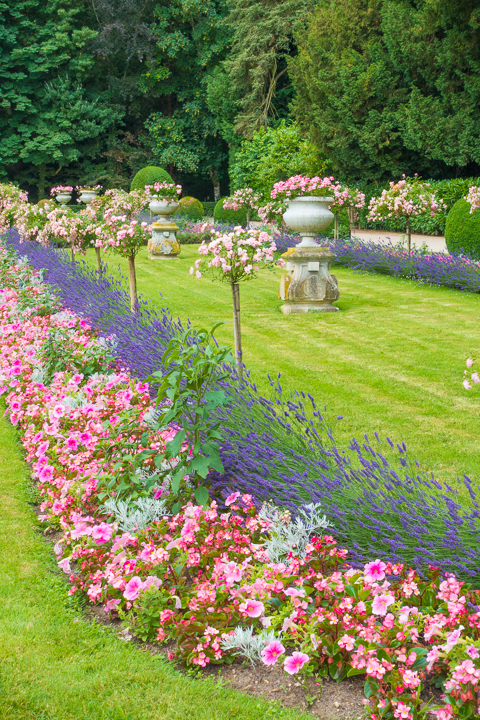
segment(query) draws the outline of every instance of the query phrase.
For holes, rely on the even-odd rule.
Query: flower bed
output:
[[[283,399],[280,381],[272,382],[272,399],[263,398],[250,383],[233,378],[225,386],[231,401],[226,409],[217,410],[223,435],[220,452],[224,473],[212,473],[212,485],[220,492],[238,490],[252,495],[257,506],[270,499],[294,513],[304,501],[320,502],[327,517],[335,524],[336,539],[349,549],[351,560],[361,564],[373,556],[396,562],[406,562],[419,570],[428,570],[428,565],[434,563],[464,579],[477,583],[480,563],[478,505],[480,494],[477,486],[465,476],[463,493],[437,480],[410,461],[405,445],[386,441],[353,440],[346,450],[338,449],[313,399],[301,392],[288,400]],[[13,232],[9,241],[22,254],[26,254],[34,267],[45,268],[47,282],[59,289],[62,304],[87,320],[105,336],[115,336],[115,354],[134,376],[143,381],[162,366],[162,357],[169,340],[182,329],[165,310],[161,316],[144,300],[141,305],[142,311],[133,316],[129,311],[129,298],[121,289],[121,282],[98,276],[80,263],[73,264],[62,254],[31,243],[20,243]]]
[[[142,639],[177,642],[174,654],[189,664],[204,666],[210,662],[230,661],[235,654],[270,665],[281,661],[285,671],[304,681],[313,674],[341,679],[348,675],[363,674],[371,718],[422,718],[432,709],[440,719],[477,716],[480,669],[480,617],[473,604],[479,597],[451,575],[444,577],[433,567],[422,577],[402,564],[371,561],[361,569],[347,565],[347,555],[325,531],[325,522],[315,507],[306,508],[296,520],[270,506],[257,513],[251,497],[235,492],[226,497],[223,513],[214,502],[204,508],[188,503],[176,517],[166,514],[162,490],[136,501],[135,512],[105,492],[105,480],[119,464],[129,465],[128,439],[118,432],[122,420],[134,419],[145,435],[145,446],[158,449],[174,431],[153,432],[149,424],[152,408],[148,386],[118,365],[110,342],[95,335],[87,321],[61,308],[36,272],[2,248],[0,252],[0,317],[1,383],[11,421],[17,426],[42,498],[41,520],[61,530],[62,537],[55,547],[60,568],[70,576],[71,592],[85,592],[91,603],[102,604],[106,612],[120,614],[128,628]],[[440,706],[425,708],[420,693],[426,682],[436,680],[446,694]]]

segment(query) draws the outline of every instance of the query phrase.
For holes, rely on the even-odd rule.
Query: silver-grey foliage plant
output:
[[[304,506],[298,511],[298,515],[292,520],[289,514],[274,506],[265,503],[260,512],[260,517],[271,522],[272,526],[269,532],[271,538],[266,544],[265,549],[272,562],[279,562],[290,552],[303,559],[305,555],[306,548],[313,535],[333,526],[320,511],[321,503],[312,503]]]
[[[103,505],[104,513],[113,513],[120,529],[126,532],[131,532],[147,528],[152,522],[160,520],[163,517],[170,514],[166,508],[165,500],[146,497],[140,497],[135,500],[117,500],[114,498],[107,499]]]
[[[255,636],[253,627],[243,628],[239,626],[235,628],[233,634],[219,643],[224,651],[232,651],[233,654],[245,657],[253,665],[261,661],[261,652],[268,644],[279,639],[275,635],[274,631],[268,631],[264,630]]]

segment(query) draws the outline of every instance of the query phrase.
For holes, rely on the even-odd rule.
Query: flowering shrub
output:
[[[100,185],[94,185],[96,186],[88,185],[78,185],[80,186],[76,186],[75,190],[80,194],[84,191],[99,191],[104,188]],[[69,189],[72,190],[72,188]]]
[[[470,204],[470,213],[472,213],[476,210],[480,208],[480,188],[475,186],[469,188],[469,193],[465,196],[465,200]]]
[[[182,187],[181,185],[164,181],[160,183],[158,181],[152,185],[145,185],[145,191],[146,195],[158,195],[163,198],[175,198],[181,195],[182,191]]]
[[[471,369],[475,362],[473,358],[468,357],[466,361],[466,366],[467,368],[464,372],[465,377],[463,381],[463,385],[466,390],[471,390],[472,388],[471,382],[475,384],[480,383],[480,377],[477,371]]]
[[[8,184],[0,184],[0,236],[15,225],[16,215],[17,208],[19,204],[27,203],[28,198],[28,194],[9,182]]]
[[[369,204],[369,212],[368,219],[374,222],[395,217],[406,217],[407,223],[408,252],[411,252],[411,242],[410,217],[428,213],[432,216],[445,207],[444,202],[437,198],[429,183],[421,182],[418,176],[408,178],[404,176],[398,183],[390,182],[390,189],[382,191],[381,196],[372,198]]]
[[[247,650],[250,635],[253,660],[270,665],[281,662],[286,673],[305,678],[313,674],[339,679],[356,674],[366,675],[365,689],[371,718],[425,718],[432,710],[440,720],[452,717],[473,718],[480,712],[480,616],[475,607],[480,595],[452,576],[432,567],[421,576],[404,564],[372,560],[360,568],[347,565],[347,554],[330,535],[312,536],[299,556],[293,548],[280,562],[271,560],[267,550],[271,538],[272,520],[257,513],[251,497],[236,491],[224,499],[225,512],[214,502],[204,508],[187,503],[174,518],[166,514],[142,529],[123,530],[100,496],[101,482],[119,462],[129,463],[126,438],[118,435],[119,420],[134,416],[145,434],[146,446],[158,445],[167,438],[150,434],[148,416],[153,411],[147,387],[111,363],[90,375],[86,370],[99,342],[86,322],[68,311],[50,313],[44,302],[49,294],[36,272],[1,249],[0,256],[0,381],[11,421],[17,426],[42,497],[41,520],[61,530],[62,537],[55,547],[60,568],[70,576],[71,593],[84,592],[92,604],[102,604],[107,613],[119,614],[128,628],[143,639],[176,641],[178,658],[199,666],[228,659],[229,654]],[[53,331],[70,335],[75,363],[45,376],[45,341]],[[426,706],[420,693],[427,682],[436,682],[443,692],[442,703]]]
[[[222,208],[237,211],[243,208],[247,208],[248,211],[247,216],[247,222],[248,222],[251,209],[252,210],[256,210],[259,208],[261,197],[260,193],[255,193],[253,189],[246,187],[248,188],[237,189],[231,197],[224,200]]]
[[[232,290],[234,325],[235,351],[238,372],[242,375],[242,362],[239,282],[255,278],[261,262],[267,269],[272,269],[278,263],[283,267],[284,261],[275,259],[274,254],[277,249],[272,237],[262,230],[245,230],[239,226],[229,233],[213,232],[211,242],[203,241],[198,250],[199,254],[206,257],[195,260],[195,269],[190,267],[190,274],[195,273],[198,278],[202,278],[202,273],[213,275],[217,280],[229,282]]]

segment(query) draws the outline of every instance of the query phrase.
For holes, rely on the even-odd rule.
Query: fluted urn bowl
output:
[[[334,219],[334,214],[327,208],[335,199],[331,197],[301,196],[289,201],[288,202],[288,209],[283,215],[284,223],[291,229],[301,234],[302,240],[296,247],[306,247],[317,246],[313,238],[328,227]]]

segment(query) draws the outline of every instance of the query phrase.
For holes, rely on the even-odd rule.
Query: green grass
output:
[[[281,373],[283,390],[303,389],[311,393],[319,405],[327,405],[327,418],[344,417],[333,429],[339,445],[346,445],[354,435],[360,440],[365,433],[391,437],[395,442],[406,441],[411,457],[418,459],[424,469],[434,471],[439,480],[454,482],[458,475],[468,474],[472,480],[480,480],[480,463],[478,459],[478,434],[480,392],[465,392],[461,384],[465,358],[480,346],[479,296],[445,288],[421,286],[414,282],[380,275],[361,275],[343,268],[335,268],[341,294],[338,313],[283,316],[279,309],[278,280],[280,273],[261,272],[258,279],[241,285],[242,329],[244,360],[260,390],[270,392],[267,375]],[[167,306],[175,317],[190,318],[195,327],[211,327],[216,320],[228,323],[217,331],[218,340],[232,345],[231,291],[228,285],[190,276],[188,270],[198,255],[196,246],[186,245],[177,260],[148,261],[146,249],[137,258],[138,289],[158,307]],[[109,256],[108,263],[113,272],[117,272],[119,256]],[[122,272],[126,274],[126,262],[121,261]],[[93,252],[87,260],[94,264]]]
[[[34,515],[26,501],[28,489],[28,471],[13,429],[2,416],[0,425],[0,720],[220,720],[307,719],[312,716],[295,711],[281,710],[276,706],[224,688],[210,680],[198,680],[182,675],[159,657],[154,657],[119,639],[112,630],[85,621],[78,603],[67,604],[67,584],[57,570],[51,545],[43,539]]]

